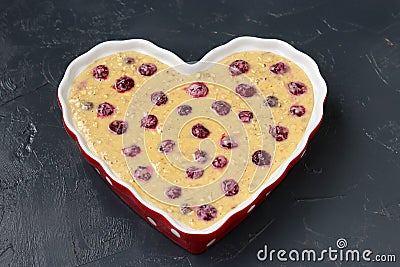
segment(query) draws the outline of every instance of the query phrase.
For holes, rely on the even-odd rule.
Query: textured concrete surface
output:
[[[165,1],[40,1],[2,1],[0,6],[0,266],[245,266],[397,266],[389,263],[303,262],[259,262],[255,254],[266,244],[272,249],[322,249],[336,246],[337,238],[346,238],[349,248],[370,249],[375,253],[396,254],[398,263],[400,259],[400,176],[400,1],[293,1]],[[116,39],[145,38],[173,51],[187,61],[196,61],[210,49],[241,35],[283,39],[314,58],[329,86],[325,120],[302,159],[288,174],[284,181],[254,213],[225,238],[201,255],[192,255],[174,244],[132,212],[107,186],[81,155],[77,147],[64,130],[56,98],[56,89],[69,62],[99,42]]]

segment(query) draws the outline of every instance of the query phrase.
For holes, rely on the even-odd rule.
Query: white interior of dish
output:
[[[153,56],[165,64],[172,66],[185,64],[182,71],[190,73],[195,72],[200,70],[201,64],[187,64],[175,54],[169,51],[159,47],[148,41],[140,39],[136,39],[120,41],[107,41],[96,46],[70,63],[58,88],[58,97],[62,107],[64,120],[67,127],[77,136],[79,144],[88,155],[99,162],[110,178],[129,189],[135,197],[150,209],[160,213],[170,221],[172,225],[181,231],[193,234],[207,234],[215,231],[223,225],[227,219],[237,212],[248,207],[259,195],[265,188],[273,184],[284,172],[288,167],[289,163],[301,153],[306,146],[311,133],[318,125],[323,115],[323,103],[327,93],[326,83],[321,76],[317,64],[311,58],[285,42],[274,39],[264,39],[252,37],[239,37],[231,41],[208,52],[200,61],[206,61],[217,62],[234,53],[253,50],[261,50],[275,53],[287,58],[295,63],[305,71],[311,82],[314,90],[314,106],[312,114],[304,135],[293,154],[285,160],[282,164],[258,190],[254,193],[250,197],[228,213],[223,218],[206,229],[200,230],[193,229],[177,221],[164,211],[154,206],[142,198],[134,188],[114,175],[105,162],[91,152],[82,136],[75,125],[68,104],[68,97],[70,89],[75,78],[90,64],[98,59],[114,53],[126,51],[135,51]]]

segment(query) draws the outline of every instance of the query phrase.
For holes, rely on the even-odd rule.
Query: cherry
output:
[[[192,128],[191,132],[193,136],[202,139],[206,138],[210,135],[210,131],[205,127],[202,125],[203,124],[197,123]]]
[[[157,70],[157,68],[155,64],[151,63],[145,63],[138,67],[138,73],[144,76],[150,76],[154,74]]]
[[[216,218],[218,213],[216,208],[213,206],[209,204],[199,206],[196,210],[196,214],[199,219],[205,221],[210,221]]]
[[[258,150],[254,152],[252,156],[252,161],[255,165],[260,166],[270,165],[271,161],[271,155],[267,152],[264,150]]]
[[[287,84],[288,91],[292,94],[296,96],[298,95],[302,95],[302,94],[306,93],[307,89],[307,87],[304,83],[300,82],[291,82]]]
[[[286,140],[288,137],[289,131],[287,127],[277,125],[277,126],[274,127],[270,126],[270,128],[269,132],[275,139],[275,140],[279,142],[282,141]]]
[[[272,73],[277,74],[283,75],[285,73],[289,71],[289,67],[284,63],[283,62],[279,62],[271,66],[269,67],[271,68],[269,68]]]
[[[180,212],[185,215],[193,211],[193,208],[192,208],[186,204],[182,205],[180,208]]]
[[[255,95],[257,91],[255,87],[251,85],[247,84],[239,84],[236,88],[235,90],[237,94],[238,94],[242,97],[246,98],[251,97]]]
[[[198,179],[203,176],[204,172],[205,171],[201,168],[193,166],[191,166],[187,168],[185,174],[186,172],[186,177],[192,179]]]
[[[109,74],[109,70],[107,66],[103,65],[99,65],[92,69],[92,73],[94,78],[95,79],[99,81],[107,79],[107,78]]]
[[[126,147],[122,149],[122,154],[127,157],[132,157],[132,158],[136,156],[141,153],[141,148],[138,146],[134,144],[128,147]]]
[[[271,96],[268,96],[264,102],[265,107],[266,106],[273,107],[277,107],[279,103],[279,101],[277,97],[275,96],[269,95]]]
[[[200,150],[196,150],[193,156],[194,156],[195,161],[199,163],[205,163],[208,159],[208,155],[206,151]]]
[[[244,123],[250,123],[251,121],[254,117],[253,113],[250,111],[240,111],[238,115],[239,119]]]
[[[289,110],[290,113],[294,116],[301,117],[305,114],[306,110],[304,106],[300,105],[292,105]]]
[[[115,110],[115,107],[111,104],[107,102],[105,102],[100,104],[99,104],[97,109],[97,113],[98,117],[102,118],[107,117],[108,117],[114,114]]]
[[[126,121],[120,120],[113,120],[109,125],[109,130],[113,133],[117,135],[121,135],[126,132],[128,127],[128,123]]]
[[[219,142],[219,143],[221,147],[226,149],[230,149],[238,147],[238,144],[234,141],[227,135],[223,134]]]
[[[158,123],[158,120],[156,116],[151,114],[144,116],[141,120],[141,127],[149,129],[155,129]]]
[[[178,114],[178,115],[182,116],[186,116],[190,114],[192,111],[192,107],[188,105],[181,105],[177,107],[176,110]]]
[[[158,151],[162,153],[167,153],[165,154],[172,152],[175,146],[175,142],[172,140],[167,139],[167,140],[162,141],[159,146],[158,149]]]
[[[243,60],[234,60],[229,66],[229,71],[230,71],[232,76],[235,76],[240,75],[244,73],[247,73],[249,69],[249,63]]]
[[[208,94],[209,90],[205,83],[201,82],[195,82],[193,83],[185,89],[191,97],[195,98],[204,97]]]
[[[180,197],[182,193],[182,189],[180,187],[176,186],[170,186],[170,187],[166,189],[165,194],[169,199],[175,199]]]
[[[115,81],[114,87],[117,92],[122,93],[123,93],[130,90],[134,87],[135,83],[133,79],[127,76],[123,76],[119,78]]]
[[[160,106],[166,104],[168,100],[168,98],[165,93],[161,91],[157,91],[157,92],[152,93],[150,99],[151,97],[151,102],[158,106]]]
[[[143,181],[147,181],[151,179],[152,175],[152,171],[150,167],[140,166],[134,171],[134,177],[139,180]]]
[[[217,156],[212,162],[213,167],[219,169],[223,168],[227,165],[228,161],[226,157],[221,155],[219,156]]]
[[[225,194],[225,196],[232,196],[236,195],[239,191],[239,186],[237,182],[233,179],[227,179],[222,182],[222,190]]]
[[[229,104],[226,102],[221,100],[217,100],[219,101],[216,101],[212,104],[211,109],[213,109],[216,113],[216,114],[220,116],[224,116],[228,114],[230,112],[231,108],[230,104]]]
[[[135,59],[132,57],[128,57],[124,59],[126,60],[125,61],[124,60],[125,64],[130,64],[128,65],[133,64],[135,63]]]

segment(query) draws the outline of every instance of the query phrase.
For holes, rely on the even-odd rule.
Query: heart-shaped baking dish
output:
[[[58,100],[62,113],[64,125],[68,133],[77,143],[83,155],[94,167],[105,180],[110,187],[135,211],[158,230],[175,242],[192,253],[200,253],[219,240],[243,220],[255,207],[259,205],[280,182],[289,170],[301,157],[304,153],[308,142],[321,123],[323,115],[323,106],[327,93],[326,84],[319,72],[317,65],[311,58],[285,42],[274,39],[264,39],[252,37],[240,37],[210,51],[198,62],[194,64],[185,63],[178,56],[167,50],[161,48],[146,40],[136,39],[121,41],[107,41],[96,46],[70,63],[58,88]],[[152,70],[152,65],[146,65],[141,69],[135,66],[135,57],[124,58],[125,63],[133,66],[124,67],[128,74],[136,75],[139,81],[135,85],[135,89],[139,88],[133,95],[123,94],[134,99],[129,107],[125,104],[124,110],[132,110],[135,106],[140,106],[137,101],[145,103],[142,98],[150,95],[141,96],[137,92],[143,91],[147,84],[146,90],[151,90],[151,81],[157,78],[156,82],[163,81],[166,87],[165,79],[172,73],[186,77],[193,75],[191,79],[195,79],[196,90],[190,91],[192,87],[183,87],[186,94],[191,95],[193,99],[185,101],[206,101],[206,99],[198,100],[199,95],[192,95],[198,93],[197,89],[204,88],[204,77],[219,77],[224,74],[217,73],[222,67],[222,72],[229,73],[227,79],[245,76],[240,74],[257,75],[247,83],[254,83],[261,88],[277,76],[278,88],[280,83],[288,97],[277,104],[278,99],[274,95],[264,98],[263,106],[267,106],[266,110],[284,106],[287,114],[295,118],[287,122],[294,121],[300,117],[307,111],[307,116],[303,117],[304,128],[293,147],[293,152],[284,156],[277,166],[271,170],[267,178],[258,181],[258,185],[241,201],[231,207],[226,208],[224,213],[219,211],[225,208],[220,205],[215,208],[207,202],[190,205],[182,212],[182,202],[179,208],[184,216],[187,212],[196,214],[189,218],[183,223],[172,211],[176,197],[186,190],[196,190],[192,188],[179,188],[178,194],[176,189],[164,192],[167,197],[160,206],[153,203],[164,196],[157,196],[156,200],[152,200],[153,193],[146,191],[157,186],[151,186],[146,189],[147,179],[126,180],[113,170],[112,163],[106,160],[105,154],[96,150],[80,127],[84,123],[76,119],[76,114],[83,111],[75,111],[74,105],[78,106],[82,105],[83,110],[93,109],[93,102],[77,103],[70,100],[71,90],[78,90],[80,95],[84,89],[87,94],[91,90],[79,88],[86,86],[86,81],[76,81],[81,73],[89,72],[95,79],[104,83],[107,78],[109,70],[104,71],[103,64],[93,72],[93,64],[97,64],[105,57],[119,54],[115,58],[132,53],[143,55],[146,60],[153,59],[163,66],[170,67],[167,71],[158,70],[158,74],[142,83],[139,76],[148,76],[157,69]],[[231,92],[227,91],[223,97],[227,102],[222,101],[224,105],[236,96],[251,106],[254,105],[247,101],[253,95],[264,95],[241,80],[240,84]],[[274,122],[263,123],[270,129],[262,131],[279,144],[286,139],[288,129],[284,127],[277,129],[285,120],[283,115]],[[267,166],[266,169],[272,166],[271,160],[274,156],[274,152],[263,154],[263,149],[248,155],[242,151],[246,159],[249,158],[255,168]],[[233,200],[239,189],[238,184],[231,179],[223,182],[222,197],[231,198],[227,201]],[[115,83],[105,96],[109,93],[113,93],[119,96],[119,89],[125,90],[130,81],[123,74]],[[254,62],[250,61],[250,71],[245,58],[238,58],[229,65],[236,55],[243,57],[254,55],[254,59],[259,61],[254,69],[266,68],[265,77],[255,73],[252,68]],[[245,113],[239,114],[240,120],[224,117],[220,121],[236,123],[249,125],[249,121],[253,119],[253,114]],[[313,100],[307,109],[298,104],[300,95],[305,92],[308,85],[309,98]],[[235,142],[223,135],[219,142],[222,147],[231,149],[234,158]],[[303,71],[307,80],[306,85],[295,80],[291,71]],[[157,106],[165,105],[156,101],[166,100],[166,94],[157,91],[157,95],[151,95],[152,102]],[[97,113],[101,107],[105,117],[110,117],[114,111],[106,108],[114,107],[106,102],[99,105]],[[215,120],[218,120],[218,116],[225,116],[210,103],[209,115],[204,115],[209,117],[216,116]],[[138,151],[131,146],[125,156],[135,157]],[[237,160],[233,158],[228,164],[236,161],[236,168],[232,170],[237,172],[246,165],[237,164]],[[294,78],[292,82],[284,84],[283,75],[287,72],[288,76]],[[133,170],[129,169],[130,159],[128,159],[126,168],[131,176],[137,178]],[[196,216],[203,219],[198,225],[194,222],[191,226],[188,222],[192,222]],[[139,131],[135,130],[129,137],[129,142],[137,136]],[[186,196],[185,200],[189,201],[201,193],[191,193],[190,198]],[[124,125],[118,124],[116,130],[119,135]],[[109,130],[113,130],[112,125],[122,120],[115,120],[109,124]],[[261,121],[259,113],[254,115],[254,121]],[[121,146],[129,144],[126,137]],[[287,101],[291,103],[290,109],[285,107]],[[189,115],[187,109],[183,109],[184,116]],[[271,65],[269,61],[275,61],[275,56],[278,61]],[[209,105],[205,102],[198,102],[202,105]],[[214,220],[218,210],[219,217]],[[223,66],[218,69],[211,66]],[[264,55],[264,59],[256,55]],[[286,61],[290,63],[285,64],[280,61]],[[146,134],[146,128],[141,134]],[[125,82],[120,89],[121,82]],[[142,120],[141,126],[145,127]],[[115,66],[121,66],[122,62]],[[213,85],[209,85],[212,91]],[[230,97],[230,93],[236,95]],[[267,116],[270,120],[273,116]],[[241,187],[242,192],[246,189]],[[227,106],[219,105],[223,108]],[[195,137],[202,138],[198,136],[194,134]],[[150,198],[145,195],[150,194]],[[170,128],[174,128],[173,124]],[[289,127],[291,131],[295,131]],[[170,161],[169,165],[173,165]]]

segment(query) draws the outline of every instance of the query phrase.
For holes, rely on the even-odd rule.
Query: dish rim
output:
[[[232,40],[211,50],[194,64],[184,62],[179,56],[168,50],[160,47],[149,41],[142,39],[119,40],[102,42],[76,58],[69,64],[59,85],[57,93],[59,102],[61,108],[64,125],[76,136],[76,140],[79,146],[86,154],[100,165],[106,173],[108,178],[126,188],[143,204],[151,210],[161,215],[177,229],[188,234],[210,234],[223,227],[229,218],[251,206],[256,199],[265,191],[270,188],[269,192],[280,182],[293,161],[302,156],[313,133],[318,128],[323,116],[323,107],[327,93],[327,87],[316,63],[311,57],[295,48],[291,45],[281,40],[275,39],[265,39],[256,37],[244,36]],[[106,163],[89,149],[83,136],[75,125],[68,104],[68,96],[73,82],[77,75],[96,60],[115,53],[127,51],[134,51],[152,56],[163,63],[170,66],[180,65],[194,72],[204,61],[217,62],[228,56],[238,52],[250,51],[252,50],[260,50],[277,54],[290,60],[299,66],[306,74],[311,82],[314,94],[314,104],[312,113],[305,132],[295,150],[270,176],[252,195],[226,214],[223,218],[204,229],[194,229],[178,221],[161,209],[147,201],[128,183],[119,178],[114,174]]]

